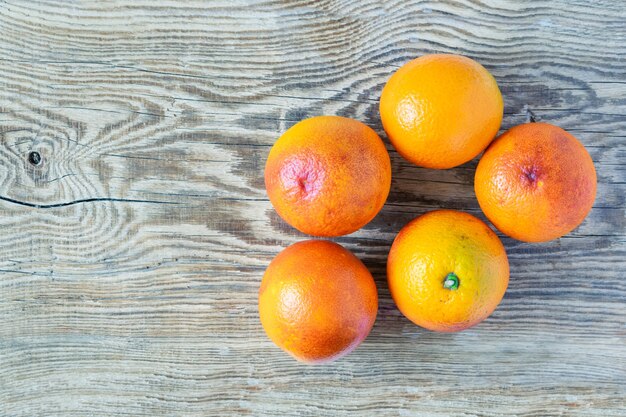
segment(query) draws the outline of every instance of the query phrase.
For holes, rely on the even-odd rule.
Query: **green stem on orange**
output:
[[[450,290],[455,290],[459,288],[460,282],[459,278],[455,273],[451,272],[446,276],[443,283],[443,287]]]

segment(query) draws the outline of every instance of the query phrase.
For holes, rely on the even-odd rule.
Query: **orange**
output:
[[[335,116],[320,116],[304,120],[291,127],[280,137],[270,151],[265,168],[265,184],[269,199],[280,216],[288,223],[302,232],[316,236],[338,236],[354,232],[372,220],[384,205],[389,192],[391,181],[391,166],[388,153],[381,139],[371,128],[356,120]]]
[[[390,292],[397,306],[406,317],[417,325],[434,331],[451,332],[466,329],[477,324],[489,316],[500,302],[507,288],[509,279],[509,266],[505,249],[497,236],[485,223],[470,214],[449,210],[439,210],[430,212],[415,219],[402,228],[392,244],[387,263],[387,275]]]
[[[380,114],[385,131],[396,150],[407,160],[421,167],[443,169],[455,167],[471,160],[487,147],[499,130],[503,115],[503,100],[495,79],[482,65],[467,57],[449,54],[435,54],[422,56],[407,63],[393,74],[383,89],[380,101]]]
[[[378,305],[377,289],[370,273],[357,257],[338,244],[329,241],[309,240],[291,245],[276,256],[265,272],[259,292],[259,310],[261,322],[268,336],[274,343],[300,361],[311,363],[322,363],[334,360],[347,354],[356,348],[368,335],[375,321]]]
[[[596,174],[592,160],[585,148],[576,138],[559,127],[545,123],[530,123],[513,127],[495,140],[480,160],[475,175],[475,192],[481,208],[490,221],[502,232],[516,239],[528,242],[538,242],[552,240],[567,234],[579,225],[591,210],[596,195]]]

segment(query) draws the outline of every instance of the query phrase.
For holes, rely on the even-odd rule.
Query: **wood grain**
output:
[[[348,1],[190,1],[0,0],[0,267],[0,416],[402,416],[626,416],[626,52],[626,12],[621,2],[609,1]],[[495,75],[505,97],[504,129],[527,120],[530,114],[569,130],[587,146],[598,169],[598,197],[588,220],[570,235],[546,244],[527,245],[503,237],[512,266],[511,285],[499,309],[482,325],[459,334],[437,334],[418,329],[396,311],[385,283],[385,258],[395,233],[414,216],[442,206],[482,215],[473,194],[474,161],[446,172],[421,169],[404,162],[388,143],[394,175],[389,203],[372,223],[352,235],[335,239],[355,252],[374,273],[380,293],[380,312],[371,336],[353,354],[329,366],[309,367],[294,362],[266,339],[257,318],[257,289],[266,264],[285,246],[306,238],[283,223],[266,199],[262,176],[265,158],[277,136],[301,118],[333,113],[363,120],[384,136],[377,109],[380,90],[391,73],[409,59],[430,52],[457,52],[477,59]],[[35,167],[27,160],[32,150],[41,153],[43,162]]]

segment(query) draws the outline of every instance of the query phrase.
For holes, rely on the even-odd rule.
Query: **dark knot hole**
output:
[[[42,162],[42,158],[39,152],[33,151],[29,153],[28,157],[28,161],[33,165],[38,165]]]

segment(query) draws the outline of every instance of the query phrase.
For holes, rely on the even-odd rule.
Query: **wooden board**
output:
[[[621,1],[377,1],[192,1],[0,0],[0,359],[0,416],[514,416],[626,416],[626,11]],[[529,113],[573,132],[588,148],[598,169],[598,196],[588,220],[570,235],[550,243],[529,245],[503,237],[511,261],[511,284],[499,309],[483,324],[459,334],[438,334],[416,328],[395,309],[385,282],[385,259],[395,233],[414,216],[439,207],[468,211],[482,217],[471,186],[476,161],[446,172],[421,169],[404,162],[387,141],[379,121],[378,100],[384,82],[396,68],[416,56],[433,52],[461,53],[479,60],[495,75],[505,97],[504,129],[527,120]],[[268,341],[258,321],[257,291],[265,266],[283,247],[306,238],[282,222],[267,200],[262,177],[265,158],[275,139],[298,120],[323,113],[358,118],[384,137],[393,162],[392,192],[381,214],[363,230],[336,240],[355,252],[373,272],[380,292],[380,313],[371,335],[353,354],[329,366],[313,367],[297,363]],[[27,161],[30,152],[39,151],[44,160],[36,167]]]

